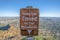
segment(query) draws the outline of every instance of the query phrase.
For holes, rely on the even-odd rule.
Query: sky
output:
[[[26,8],[28,6],[32,6],[34,8],[38,8],[39,10],[39,16],[42,17],[60,17],[60,0],[0,0],[0,17],[19,17],[20,15],[20,9],[22,8]]]

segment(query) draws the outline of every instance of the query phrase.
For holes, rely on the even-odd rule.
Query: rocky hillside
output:
[[[8,39],[13,40],[20,40],[20,33],[19,29],[16,28],[12,25],[9,26],[11,27],[7,30],[0,30],[0,40],[10,40]]]

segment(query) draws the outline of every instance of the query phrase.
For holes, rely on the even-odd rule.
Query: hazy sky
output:
[[[25,8],[27,6],[33,6],[34,8],[38,8],[40,13],[40,16],[43,17],[60,17],[60,0],[0,0],[0,17],[14,17],[19,16],[19,13],[21,8]]]

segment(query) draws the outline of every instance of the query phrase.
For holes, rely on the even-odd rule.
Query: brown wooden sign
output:
[[[38,35],[38,31],[39,19],[39,10],[36,8],[23,8],[21,9],[20,10],[20,23],[21,35],[25,36],[30,35]]]

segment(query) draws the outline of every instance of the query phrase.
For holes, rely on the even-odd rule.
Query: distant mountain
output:
[[[56,17],[57,18],[53,17],[41,17],[40,20],[40,27],[46,29],[50,30],[51,29],[55,27],[57,29],[58,28],[60,28],[60,18]],[[59,30],[60,30],[60,29],[59,29]]]
[[[51,32],[53,35],[54,33],[54,37],[59,37],[59,40],[60,40],[60,34],[59,36],[60,32],[60,17],[40,17],[40,26],[39,27],[45,30],[47,30]]]

